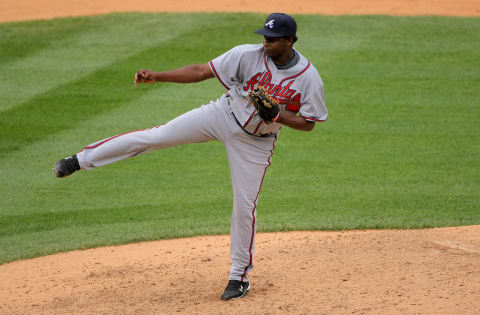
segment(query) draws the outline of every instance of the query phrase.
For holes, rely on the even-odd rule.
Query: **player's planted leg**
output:
[[[229,163],[231,173],[234,196],[234,201],[231,228],[231,249],[230,251],[232,263],[229,278],[229,283],[221,297],[222,300],[226,300],[243,297],[250,288],[250,283],[248,275],[253,267],[253,259],[255,247],[257,203],[265,172],[270,163],[270,159],[273,153],[275,137],[258,138],[247,134],[241,130],[236,134],[225,145],[228,153]]]

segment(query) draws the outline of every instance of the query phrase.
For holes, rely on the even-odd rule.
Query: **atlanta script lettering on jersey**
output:
[[[297,93],[296,89],[289,89],[296,80],[290,80],[288,84],[284,86],[277,84],[272,83],[271,80],[272,76],[270,71],[265,71],[263,72],[259,72],[254,75],[247,81],[245,86],[243,87],[244,91],[254,91],[259,85],[264,87],[267,92],[280,104],[284,104],[286,106],[285,109],[294,112],[298,112],[301,105],[300,101],[301,97],[301,93]]]

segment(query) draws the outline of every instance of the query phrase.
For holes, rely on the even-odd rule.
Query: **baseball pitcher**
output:
[[[274,13],[268,16],[263,27],[254,32],[263,36],[263,44],[237,46],[204,64],[196,64],[169,71],[158,72],[144,69],[137,72],[134,78],[134,85],[161,82],[193,83],[216,77],[227,91],[216,100],[185,113],[163,125],[142,130],[131,131],[92,143],[76,154],[58,161],[53,169],[57,177],[65,177],[79,170],[89,170],[154,150],[184,144],[218,140],[224,142],[230,167],[234,198],[231,226],[231,266],[228,283],[221,297],[222,301],[242,297],[251,289],[248,275],[253,266],[253,262],[258,198],[266,171],[271,162],[276,140],[283,126],[304,131],[311,131],[317,122],[325,121],[328,115],[324,100],[324,89],[322,80],[315,67],[293,46],[296,41],[297,24],[291,16],[281,13]]]

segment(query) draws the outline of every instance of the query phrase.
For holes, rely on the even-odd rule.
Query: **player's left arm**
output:
[[[279,116],[276,120],[276,122],[297,130],[310,131],[314,129],[316,122],[322,122],[327,120],[328,112],[325,103],[323,82],[314,66],[311,66],[308,71],[303,74],[304,81],[299,85],[305,87],[302,91],[301,105],[298,114],[294,112],[286,110],[281,110]]]
[[[313,130],[315,126],[315,122],[306,120],[302,116],[298,116],[294,113],[286,110],[281,110],[278,117],[275,122],[289,127],[298,130],[305,131],[309,131]]]

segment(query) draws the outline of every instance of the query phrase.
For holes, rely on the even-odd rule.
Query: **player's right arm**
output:
[[[198,82],[215,77],[207,62],[206,64],[193,64],[188,66],[173,70],[161,72],[157,72],[152,70],[144,69],[138,71],[135,75],[134,82],[135,86],[139,83],[171,82],[182,83],[191,83]]]

